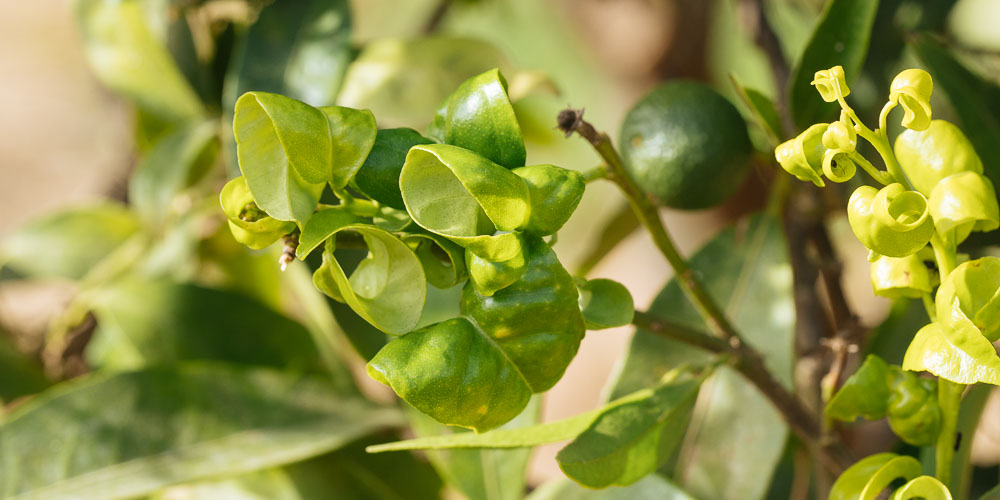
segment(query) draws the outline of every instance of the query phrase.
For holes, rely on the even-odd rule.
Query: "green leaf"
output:
[[[525,226],[530,215],[531,202],[528,187],[520,177],[506,169],[471,151],[450,145],[434,144],[414,146],[408,154],[400,176],[399,184],[408,213],[417,224],[430,232],[442,235],[492,261],[500,261],[510,259],[521,247],[516,241],[517,235],[510,233],[493,236],[496,231],[512,231]]]
[[[356,182],[361,191],[372,199],[399,210],[405,210],[405,205],[399,187],[400,174],[408,152],[414,145],[429,144],[433,142],[410,128],[378,129],[375,142],[367,158],[355,177]]]
[[[825,413],[828,417],[844,421],[851,422],[860,417],[870,420],[875,420],[885,417],[890,393],[889,379],[890,375],[889,366],[880,358],[874,355],[868,355],[861,367],[853,374],[847,380],[826,406]]]
[[[507,83],[498,69],[492,69],[463,82],[442,104],[427,131],[428,136],[442,142],[471,150],[504,167],[511,168],[525,166],[526,153],[523,137],[507,92]]]
[[[427,125],[441,102],[464,81],[491,68],[506,66],[505,58],[496,47],[480,40],[442,36],[434,36],[423,38],[388,38],[369,42],[349,67],[338,100],[338,104],[358,108],[371,109],[384,127],[406,126],[421,129]]]
[[[343,189],[352,179],[365,162],[376,140],[377,128],[375,119],[370,111],[334,106],[328,106],[319,108],[326,116],[329,123],[332,146],[330,168],[327,179],[335,189]]]
[[[902,366],[903,370],[927,371],[956,383],[971,384],[979,382],[1000,385],[1000,360],[994,347],[970,321],[962,316],[953,316],[946,321],[939,321],[928,324],[917,332],[906,352]]]
[[[299,244],[296,250],[296,256],[303,261],[311,252],[348,225],[360,223],[364,220],[355,215],[344,207],[334,206],[321,209],[314,214],[304,228],[299,238]]]
[[[779,144],[785,136],[781,120],[774,103],[769,97],[754,89],[743,86],[731,73],[729,77],[737,95],[747,109],[757,125],[764,131],[773,146]]]
[[[46,215],[29,223],[13,232],[0,243],[0,264],[8,265],[16,271],[34,278],[55,278],[80,279],[92,268],[139,230],[140,225],[135,215],[123,206],[109,202],[70,209]]]
[[[979,500],[995,500],[1000,499],[1000,484],[990,490],[979,498]]]
[[[513,169],[514,173],[524,179],[529,189],[531,204],[531,215],[525,231],[532,234],[543,236],[555,233],[569,220],[582,198],[586,187],[586,182],[583,176],[578,172],[551,165],[534,165]]]
[[[612,279],[600,279],[588,280],[578,279],[579,302],[587,330],[595,330],[623,326],[631,323],[635,312],[633,299],[627,288]]]
[[[0,403],[9,402],[17,398],[33,394],[41,391],[48,387],[51,383],[45,375],[39,362],[18,350],[10,341],[8,335],[0,330]]]
[[[567,479],[555,479],[542,484],[528,496],[526,500],[654,500],[696,500],[677,486],[662,476],[652,474],[627,487],[612,487],[600,490],[595,490],[583,487]]]
[[[910,39],[909,45],[917,56],[933,76],[935,88],[944,91],[952,105],[962,125],[962,129],[966,134],[983,161],[984,173],[996,186],[1000,183],[1000,118],[992,111],[1000,105],[1000,87],[973,73],[959,62],[938,39],[928,34],[918,34]]]
[[[290,221],[280,221],[266,215],[257,205],[244,177],[240,176],[229,181],[223,188],[220,194],[220,202],[227,219],[228,225],[233,237],[236,241],[253,249],[260,249],[268,247],[283,236],[292,232],[295,228],[295,224]]]
[[[218,122],[213,120],[197,123],[183,127],[169,134],[155,144],[151,150],[145,155],[137,166],[129,181],[129,201],[138,213],[146,220],[156,224],[163,220],[171,211],[171,203],[177,195],[194,184],[204,176],[215,161],[218,151]]]
[[[654,471],[669,459],[684,438],[701,382],[693,379],[669,382],[623,404],[602,412],[589,427],[555,456],[560,467],[567,476],[586,487],[601,488],[613,485],[629,485]]]
[[[236,104],[234,122],[234,131],[240,168],[258,206],[274,219],[297,222],[300,226],[304,225],[315,209],[328,175],[331,156],[331,142],[329,138],[329,124],[324,113],[302,102],[275,94],[251,92],[240,97]]]
[[[126,370],[190,360],[219,360],[303,371],[316,371],[319,367],[319,355],[310,335],[304,327],[257,301],[237,293],[166,280],[147,280],[132,276],[99,289],[85,299],[98,319],[99,329],[87,352],[88,361],[103,369]]]
[[[901,478],[908,481],[922,474],[920,462],[910,456],[901,456],[894,453],[878,453],[864,458],[850,467],[837,478],[830,491],[829,500],[873,500],[896,479]]]
[[[795,313],[792,292],[792,277],[785,242],[779,221],[771,216],[758,215],[750,218],[747,223],[724,230],[689,259],[690,266],[718,304],[724,305],[727,316],[740,327],[748,342],[764,354],[765,364],[786,387],[791,385]],[[706,498],[754,499],[764,497],[770,479],[783,451],[787,429],[779,414],[758,390],[734,371],[722,367],[705,383],[693,423],[681,452],[686,459],[679,463],[674,477],[684,478],[681,485],[693,495]],[[706,352],[639,329],[632,339],[622,370],[611,393],[616,397],[653,385],[666,373],[682,364],[697,365],[710,363],[712,359]],[[701,317],[673,280],[656,298],[650,308],[650,313],[690,327],[708,330]]]
[[[897,490],[893,495],[891,500],[908,500],[920,498],[926,499],[945,500],[952,500],[952,496],[947,487],[934,477],[925,475],[913,479]]]
[[[422,312],[427,294],[426,279],[421,263],[411,248],[390,232],[366,224],[351,224],[340,226],[332,226],[328,233],[332,236],[341,231],[351,231],[359,233],[363,238],[369,250],[369,254],[348,277],[334,255],[335,238],[328,239],[323,255],[323,265],[314,273],[313,282],[319,289],[332,298],[346,303],[360,316],[377,328],[387,333],[400,335],[409,332],[416,326]],[[335,221],[338,225],[343,221]]]
[[[824,121],[833,115],[837,108],[831,104],[825,103],[811,83],[817,71],[826,70],[838,65],[842,66],[849,81],[857,78],[861,71],[867,52],[872,28],[878,8],[878,0],[830,0],[806,47],[792,72],[790,91],[790,105],[798,128],[805,128],[814,123]]]
[[[465,251],[455,243],[441,236],[427,232],[411,232],[404,235],[400,238],[411,247],[423,266],[424,272],[429,284],[441,289],[450,288],[466,278],[466,266]]]
[[[98,499],[129,498],[148,494],[169,485],[221,475],[243,473],[295,462],[333,450],[373,430],[402,423],[396,410],[378,408],[361,400],[340,398],[329,382],[320,378],[294,376],[266,369],[247,369],[216,365],[184,365],[107,376],[96,376],[58,386],[9,415],[0,426],[0,437],[5,445],[0,460],[0,495],[29,499],[89,498]]]
[[[166,26],[152,25],[152,19],[164,20],[168,17],[156,10],[168,8],[163,3],[134,0],[79,0],[74,5],[87,57],[97,77],[107,86],[130,99],[139,107],[165,121],[184,121],[198,118],[204,112],[198,97],[176,65],[165,45],[165,37],[156,35],[166,32]]]

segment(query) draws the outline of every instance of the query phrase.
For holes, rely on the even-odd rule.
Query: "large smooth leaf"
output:
[[[979,382],[1000,385],[1000,360],[994,347],[971,322],[959,314],[950,318],[928,324],[917,332],[906,352],[902,366],[904,370],[927,371],[956,383],[971,384]]]
[[[945,47],[940,41],[928,34],[921,34],[912,38],[909,45],[917,56],[927,67],[934,79],[935,89],[943,90],[951,103],[970,141],[983,161],[984,173],[996,185],[1000,185],[1000,118],[995,111],[1000,105],[1000,87],[973,73],[959,62]]]
[[[143,2],[139,0],[77,0],[75,7],[87,57],[96,75],[105,85],[129,98],[144,110],[166,121],[181,121],[195,119],[204,112],[198,97],[176,65],[165,45],[165,26],[154,26],[151,19],[167,19],[163,12],[146,12],[152,10],[167,9],[165,2]]]
[[[218,150],[218,123],[213,120],[182,127],[166,136],[155,144],[137,166],[129,181],[129,199],[131,204],[145,220],[156,223],[163,220],[171,210],[171,203],[175,196],[198,181],[208,170],[215,160]]]
[[[700,385],[698,380],[684,380],[668,383],[634,397],[629,401],[604,411],[578,436],[557,454],[557,462],[567,476],[585,486],[593,488],[632,484],[658,468],[670,458],[684,437]]]
[[[340,397],[329,381],[319,378],[294,376],[267,369],[243,369],[218,365],[184,365],[87,379],[62,385],[15,411],[0,424],[0,495],[26,499],[90,498],[95,499],[128,498],[147,494],[169,485],[227,474],[238,474],[294,462],[328,452],[377,429],[402,423],[398,411],[375,407],[365,401]]]
[[[557,479],[544,483],[528,496],[526,500],[695,500],[695,498],[684,492],[677,486],[661,476],[652,474],[627,487],[612,487],[600,490],[588,489],[566,479]]]
[[[11,234],[0,243],[0,262],[29,277],[79,279],[104,258],[139,230],[140,225],[135,215],[123,206],[112,203],[102,203],[50,214],[29,223]]]
[[[709,378],[701,392],[692,425],[681,451],[684,460],[679,463],[675,475],[686,490],[699,497],[752,499],[762,497],[783,450],[787,428],[779,414],[757,389],[735,372],[727,368],[721,368]],[[726,229],[690,258],[689,263],[712,297],[725,308],[726,315],[737,325],[747,341],[764,354],[766,364],[774,375],[787,386],[791,385],[795,313],[792,292],[792,277],[783,235],[778,221],[771,216],[759,215],[750,218],[746,224]],[[612,391],[613,398],[655,385],[665,373],[682,364],[698,365],[712,360],[708,353],[639,329],[632,339],[622,370]],[[681,291],[675,280],[670,282],[654,301],[649,310],[651,314],[696,328],[707,330],[703,320]]]
[[[279,95],[261,92],[250,92],[240,97],[236,104],[233,126],[240,169],[259,207],[274,219],[297,222],[302,227],[315,210],[330,169],[332,144],[326,115],[321,111],[299,101]]]
[[[319,367],[319,354],[308,331],[301,325],[278,313],[266,305],[238,293],[165,280],[146,280],[139,278],[126,278],[98,290],[87,299],[99,321],[99,330],[87,353],[89,361],[104,369],[121,370],[136,369],[147,365],[166,364],[187,360],[219,360],[303,371],[316,371]]]
[[[368,43],[348,69],[337,104],[358,108],[371,109],[385,127],[410,127],[422,130],[431,120],[440,103],[465,80],[492,68],[506,66],[505,59],[498,49],[488,43],[473,39],[442,36],[412,39],[381,39]]]
[[[471,150],[506,168],[522,167],[525,163],[526,153],[522,133],[507,91],[506,81],[498,69],[491,69],[464,82],[448,97],[438,110],[427,132],[429,136],[442,142]]]
[[[790,88],[790,105],[797,125],[800,129],[833,116],[837,108],[834,104],[824,102],[815,88],[811,85],[815,72],[839,65],[843,67],[849,82],[857,78],[861,71],[868,49],[868,45],[878,6],[878,0],[831,0],[827,5],[818,24],[792,73]]]

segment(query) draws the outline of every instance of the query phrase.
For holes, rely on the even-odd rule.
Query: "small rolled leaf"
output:
[[[223,188],[220,194],[220,201],[224,212],[227,218],[230,230],[237,241],[253,249],[261,249],[271,245],[284,235],[295,229],[295,223],[288,221],[280,221],[269,216],[257,206],[246,182],[245,177],[241,176],[231,180]]]
[[[579,293],[579,304],[587,330],[594,330],[612,328],[631,324],[635,310],[633,298],[625,286],[613,280],[607,279],[596,279],[592,280],[576,279]]]
[[[828,149],[824,155],[823,160],[823,172],[826,177],[832,181],[838,183],[842,183],[848,181],[855,175],[857,167],[855,163],[848,154],[840,150]]]
[[[302,102],[275,94],[260,92],[249,92],[240,97],[235,106],[234,128],[239,166],[258,206],[275,219],[286,221],[296,221],[301,227],[313,213],[327,180],[331,155],[331,143],[329,137],[329,124],[324,113]]]
[[[985,232],[1000,228],[1000,210],[993,185],[987,177],[974,172],[962,172],[945,177],[934,187],[929,198],[930,213],[939,234],[957,244],[965,240],[972,231]]]
[[[513,172],[522,178],[528,186],[531,202],[531,215],[524,231],[539,236],[549,235],[558,231],[568,220],[575,210],[583,196],[586,186],[586,181],[580,173],[552,165],[534,165],[514,169]]]
[[[933,290],[934,283],[930,272],[919,255],[917,253],[904,257],[898,258],[881,256],[870,265],[870,277],[873,290],[876,295],[894,299],[899,298],[919,298],[925,294],[930,294]]]
[[[893,80],[890,86],[890,93],[889,98],[891,102],[898,102],[904,110],[904,116],[901,124],[908,129],[918,131],[926,130],[931,122],[931,112],[930,99],[933,88],[933,84],[930,74],[921,69],[907,69],[898,74]]]
[[[446,289],[457,284],[467,276],[467,270],[465,258],[465,250],[446,238],[431,233],[422,232],[405,234],[401,237],[413,250],[422,264],[428,283],[440,289]]]
[[[830,124],[822,136],[822,141],[824,146],[829,149],[837,149],[846,152],[850,152],[855,151],[857,143],[857,133],[848,115],[842,111],[841,116],[839,120]]]
[[[324,180],[330,183],[334,189],[343,189],[355,175],[365,162],[376,140],[377,128],[375,119],[370,111],[337,106],[326,106],[318,108],[326,117],[329,125],[329,139],[331,146],[331,155],[328,161],[328,170]]]
[[[296,249],[296,257],[303,261],[314,250],[346,226],[363,222],[363,220],[342,206],[333,206],[317,211],[305,226],[299,238],[299,243]]]
[[[355,176],[355,180],[359,189],[370,198],[390,207],[400,210],[406,209],[399,187],[400,174],[408,152],[412,146],[433,143],[430,139],[424,137],[414,130],[407,128],[396,128],[379,130],[372,148],[360,169]]]
[[[420,261],[410,248],[393,234],[373,226],[362,224],[337,225],[343,221],[330,220],[332,230],[322,231],[329,232],[331,237],[327,239],[323,254],[323,265],[312,275],[315,286],[332,298],[344,302],[361,317],[383,332],[397,335],[409,332],[417,325],[426,299],[426,278]],[[369,249],[369,254],[348,277],[334,256],[335,240],[332,236],[346,230],[360,233]]]
[[[889,380],[891,371],[889,366],[880,357],[873,355],[869,355],[855,373],[848,378],[840,389],[830,400],[825,409],[825,414],[831,418],[847,422],[852,422],[860,417],[870,420],[875,420],[885,417],[887,410],[887,404],[890,394]]]
[[[910,372],[902,372],[893,366],[895,372],[892,378],[892,386],[887,405],[888,422],[894,433],[908,443],[915,446],[929,446],[935,442],[940,430],[941,418],[941,411],[937,401],[937,382],[933,379],[921,378]]]
[[[513,256],[512,241],[518,237],[510,232],[527,226],[531,211],[531,202],[528,187],[521,177],[481,156],[469,150],[445,144],[415,145],[409,152],[400,175],[400,188],[407,211],[416,223],[430,232],[444,236],[487,259],[497,261],[509,259]]]
[[[822,98],[826,102],[834,102],[838,100],[838,97],[845,97],[850,94],[850,90],[847,85],[845,74],[843,67],[839,65],[826,70],[817,71],[811,84],[816,87]]]
[[[481,432],[495,428],[517,416],[527,404],[533,392],[515,364],[498,343],[466,318],[456,318],[415,331],[386,344],[367,365],[367,373],[374,379],[390,387],[402,398],[417,409],[443,423],[465,427]]]
[[[526,263],[523,250],[516,253],[510,258],[502,261],[490,261],[479,256],[470,250],[466,250],[465,257],[470,282],[478,293],[487,297],[491,296],[496,292],[516,282],[524,273],[526,269]]]
[[[521,129],[507,93],[507,83],[498,69],[491,69],[464,82],[448,97],[437,111],[434,119],[427,131],[427,135],[444,143],[471,150],[506,168],[520,167],[525,164],[526,153]]]
[[[931,476],[924,475],[915,478],[911,480],[898,489],[892,496],[890,500],[910,500],[915,499],[952,500],[953,498],[947,487],[939,480]]]
[[[826,151],[822,138],[829,125],[824,123],[812,125],[795,138],[779,145],[775,150],[775,156],[782,168],[800,180],[812,182],[822,188],[825,184],[821,176],[824,155]]]
[[[920,475],[922,471],[920,463],[912,457],[898,455],[894,453],[879,453],[861,459],[841,474],[834,483],[830,491],[829,500],[873,500],[896,479],[910,480]]]
[[[969,384],[981,382],[1000,386],[1000,358],[993,346],[959,309],[953,309],[951,315],[923,327],[917,332],[906,351],[902,366],[904,370],[919,371],[926,371],[956,383]]]
[[[926,199],[920,192],[908,191],[899,183],[895,183],[878,190],[870,186],[860,186],[852,195],[848,203],[848,219],[854,234],[869,249],[879,254],[892,257],[903,257],[914,254],[928,243],[934,232],[934,224],[930,217]]]
[[[928,197],[940,180],[953,174],[963,172],[983,173],[983,164],[970,142],[961,130],[949,122],[942,120],[932,120],[925,131],[906,130],[897,137],[894,146],[894,152],[902,169],[915,188]]]
[[[958,307],[972,322],[991,343],[1000,339],[1000,258],[992,257],[984,257],[979,259],[963,263],[955,268],[943,282],[938,290],[936,298],[936,309],[938,317],[946,318],[951,316],[953,308]]]

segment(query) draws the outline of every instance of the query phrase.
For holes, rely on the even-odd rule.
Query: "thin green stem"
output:
[[[938,403],[942,413],[941,428],[936,444],[935,457],[936,468],[935,475],[945,485],[950,484],[952,463],[956,449],[956,429],[961,399],[966,385],[952,382],[946,379],[938,377]]]
[[[887,120],[888,115],[892,109],[896,106],[896,103],[892,101],[888,101],[883,107],[880,113],[879,119],[879,123],[878,134],[888,143]]]
[[[606,178],[608,171],[606,166],[602,164],[603,165],[596,166],[580,172],[583,176],[586,183]]]
[[[939,234],[934,233],[930,241],[938,267],[940,278],[942,281],[947,278],[956,266],[956,250],[954,246],[948,244],[941,238]]]
[[[862,155],[856,151],[852,151],[848,156],[852,160],[859,165],[874,179],[882,185],[888,185],[894,182],[890,174],[880,170],[870,162]]]
[[[895,181],[901,183],[909,190],[916,190],[902,170],[897,161],[888,140],[884,124],[887,118],[888,113],[891,108],[884,107],[880,116],[880,129],[876,131],[871,130],[862,122],[837,89],[836,90],[838,103],[855,124],[855,129],[859,135],[873,145],[882,158],[889,173]]]
[[[923,293],[921,296],[924,307],[927,314],[931,322],[936,321],[936,310],[934,302],[932,297],[930,293]]]

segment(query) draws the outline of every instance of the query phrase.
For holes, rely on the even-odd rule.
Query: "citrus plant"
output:
[[[932,34],[900,36],[926,69],[908,68],[886,83],[888,101],[878,110],[848,78],[865,72],[868,84],[901,61],[873,39],[913,13],[895,2],[829,0],[793,68],[784,59],[795,33],[775,33],[761,2],[746,2],[756,43],[766,54],[776,92],[760,92],[731,73],[722,85],[671,79],[634,103],[617,134],[608,135],[582,108],[553,108],[547,76],[517,67],[489,42],[435,33],[448,8],[482,14],[490,2],[443,2],[420,37],[363,39],[354,36],[354,12],[347,1],[256,2],[77,0],[75,7],[89,61],[101,82],[134,104],[138,163],[128,182],[127,202],[104,202],[42,217],[0,242],[4,280],[69,282],[73,295],[32,354],[0,340],[0,496],[14,498],[435,498],[508,499],[719,498],[942,499],[997,498],[996,470],[973,466],[969,451],[991,387],[1000,384],[1000,258],[992,256],[1000,215],[993,182],[1000,178],[1000,89],[970,71]],[[541,396],[560,382],[583,344],[602,330],[631,326],[635,330],[598,407],[562,420],[541,421]],[[649,305],[637,304],[625,283],[590,273],[619,243],[642,229],[675,275]],[[890,317],[867,334],[842,290],[833,238],[838,216],[865,250],[873,294],[894,300]],[[682,254],[664,220],[663,211],[719,208],[739,216],[689,257]],[[529,485],[526,473],[532,448],[556,442],[560,479]],[[888,424],[874,455],[853,422],[860,418]],[[581,264],[565,257],[567,245],[585,245],[584,224],[601,233]],[[552,126],[565,135],[566,162],[552,160]],[[765,203],[729,201],[756,188],[767,193]],[[944,16],[928,5],[921,24]],[[584,154],[601,164],[580,169]],[[874,108],[877,128],[862,121]],[[532,19],[532,34],[550,26]]]

